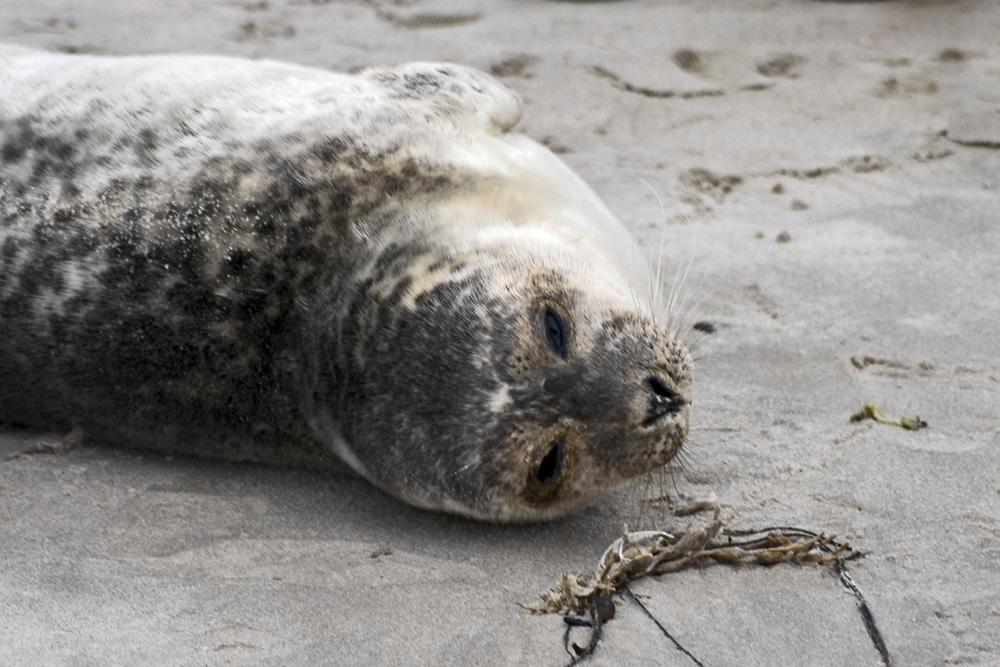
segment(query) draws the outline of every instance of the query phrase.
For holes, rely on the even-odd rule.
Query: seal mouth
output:
[[[640,425],[645,428],[650,428],[665,420],[670,416],[676,414],[685,406],[686,402],[681,396],[659,377],[651,376],[644,382],[649,399],[649,405],[646,417]]]

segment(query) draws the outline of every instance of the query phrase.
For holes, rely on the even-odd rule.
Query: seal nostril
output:
[[[651,426],[664,416],[679,412],[685,403],[684,399],[657,376],[651,376],[645,381],[650,393],[650,405],[647,417],[643,422],[642,426]]]
[[[561,467],[563,452],[562,442],[557,440],[549,443],[547,450],[540,463],[536,472],[536,478],[539,482],[544,483],[558,475],[560,471]]]
[[[676,393],[663,382],[659,377],[653,376],[647,379],[647,384],[657,398],[675,399],[678,398]]]

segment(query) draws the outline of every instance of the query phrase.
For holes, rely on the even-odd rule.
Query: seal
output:
[[[628,233],[588,186],[547,149],[511,130],[522,114],[518,96],[483,73],[455,65],[418,63],[345,75],[288,64],[217,57],[164,56],[115,58],[59,55],[4,46],[0,55],[0,419],[50,429],[80,429],[92,441],[178,454],[323,467],[340,460],[382,489],[414,505],[494,521],[542,520],[565,514],[623,482],[668,463],[688,433],[692,363],[688,351],[657,317],[663,308],[652,293],[649,265]]]

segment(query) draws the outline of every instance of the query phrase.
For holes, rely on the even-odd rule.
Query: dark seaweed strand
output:
[[[596,610],[596,605],[590,608],[592,632],[587,646],[576,655],[570,651],[569,645],[570,633],[575,624],[568,623],[563,638],[564,649],[572,658],[566,667],[572,667],[592,656],[596,649],[603,632],[603,624],[600,617]]]
[[[842,584],[855,595],[866,630],[885,667],[893,667],[887,646],[874,618],[873,612],[859,588],[847,572],[846,561],[862,555],[856,553],[846,557],[839,558],[834,562],[834,567]],[[726,530],[725,535],[730,536],[742,536],[747,537],[774,532],[812,538],[818,536],[814,532],[794,527],[769,527],[764,529],[754,530]],[[839,546],[834,543],[830,544],[819,545],[822,550],[829,552],[834,552],[834,546]],[[757,543],[756,539],[743,544]],[[733,543],[737,546],[742,546],[742,544]]]
[[[859,610],[864,621],[867,632],[880,656],[885,667],[892,667],[890,656],[884,640],[875,622],[874,616],[866,600],[858,587],[847,572],[846,565],[843,559],[838,559],[835,563],[835,568],[843,585],[853,593],[857,599]]]
[[[621,588],[630,599],[637,604],[644,613],[652,620],[662,633],[666,637],[674,644],[675,648],[689,657],[694,663],[700,667],[704,667],[704,664],[700,661],[689,651],[680,644],[633,593],[627,581]]]
[[[745,530],[727,529],[723,531],[725,535],[730,536],[749,537],[757,535],[763,535],[765,536],[769,533],[777,532],[787,536],[815,538],[820,534],[808,530],[795,527],[783,526],[773,526],[760,529]]]
[[[767,534],[778,532],[783,536],[813,539],[819,537],[819,533],[795,527],[776,526],[753,530],[743,530],[727,529],[723,531],[726,536],[730,538],[727,544],[704,550],[708,552],[715,550],[734,546],[751,549],[759,549],[768,547]],[[842,546],[835,541],[824,544],[815,545],[826,553],[833,553]],[[854,551],[839,559],[844,561],[859,558],[864,554]],[[744,541],[733,541],[731,537],[749,537],[761,535],[760,537]]]

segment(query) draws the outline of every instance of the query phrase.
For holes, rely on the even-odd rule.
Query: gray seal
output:
[[[500,522],[545,519],[565,514],[627,480],[663,466],[678,452],[687,433],[692,365],[689,353],[663,323],[647,263],[629,235],[588,186],[546,149],[512,130],[522,113],[518,96],[481,72],[454,65],[419,63],[346,75],[276,62],[185,56],[118,58],[59,55],[3,46],[0,57],[0,419],[49,429],[80,429],[90,441],[178,454],[323,467],[341,461],[382,489],[417,506]]]

